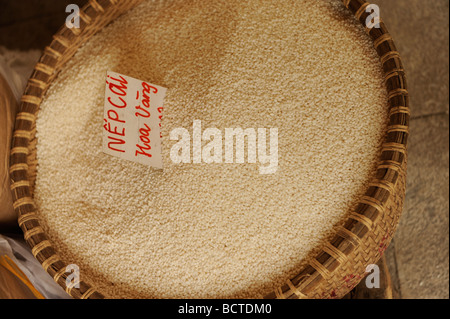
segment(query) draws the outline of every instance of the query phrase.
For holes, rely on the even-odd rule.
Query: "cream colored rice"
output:
[[[66,263],[79,265],[84,280],[93,284],[110,298],[259,298],[298,273],[322,242],[329,237],[334,226],[341,223],[364,192],[374,173],[387,121],[387,99],[379,62],[370,40],[360,25],[338,0],[167,0],[147,1],[120,18],[89,41],[68,64],[48,92],[37,120],[39,166],[35,195],[42,224]],[[105,73],[108,69],[168,88],[163,123],[163,155],[165,167],[163,172],[102,154],[102,129]],[[260,175],[255,164],[173,164],[170,158],[170,132],[176,128],[190,128],[194,120],[202,120],[203,128],[279,128],[279,169],[275,175]]]

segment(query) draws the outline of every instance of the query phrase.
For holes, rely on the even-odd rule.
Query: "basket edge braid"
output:
[[[401,213],[405,194],[407,150],[410,112],[406,78],[400,56],[384,22],[380,21],[380,28],[366,28],[379,55],[385,76],[390,106],[390,121],[376,178],[370,185],[369,189],[357,208],[344,225],[336,230],[336,236],[322,247],[316,257],[295,277],[266,297],[272,299],[341,298],[354,288],[365,276],[367,266],[375,263],[379,260],[390,243],[395,232]],[[43,98],[49,86],[65,64],[76,52],[81,45],[97,32],[120,15],[142,2],[144,0],[90,0],[80,11],[80,29],[70,29],[64,26],[59,30],[35,67],[21,101],[20,110],[16,118],[10,158],[10,178],[15,210],[18,216],[18,223],[24,233],[24,237],[35,257],[58,284],[71,296],[76,299],[101,299],[105,296],[93,286],[83,281],[65,284],[70,273],[66,273],[67,266],[60,258],[39,222],[33,195],[33,188],[36,176],[37,161],[36,156],[36,117]],[[364,24],[370,13],[366,12],[369,4],[364,0],[342,0],[347,8]]]
[[[80,28],[69,28],[64,25],[53,37],[52,43],[46,47],[29,80],[20,104],[20,110],[16,117],[15,125],[10,156],[10,180],[15,212],[18,217],[18,223],[24,234],[24,238],[32,250],[33,255],[42,265],[45,271],[74,299],[103,299],[104,295],[91,285],[81,280],[77,282],[67,280],[71,273],[66,271],[68,266],[61,260],[39,222],[33,195],[33,189],[36,176],[37,164],[36,141],[36,118],[42,100],[50,85],[65,64],[76,52],[80,46],[96,33],[116,18],[144,0],[129,0],[125,1],[111,0],[90,0],[80,11]]]
[[[382,148],[381,160],[378,166],[376,178],[370,183],[369,188],[354,212],[350,214],[348,219],[343,226],[338,227],[336,234],[331,241],[324,244],[319,252],[303,270],[294,278],[288,280],[286,284],[265,297],[267,299],[300,299],[317,298],[338,299],[344,297],[362,281],[367,274],[366,270],[369,265],[376,264],[381,258],[391,242],[397,228],[402,213],[406,190],[407,150],[409,133],[410,107],[405,72],[401,58],[392,38],[388,31],[384,22],[380,19],[379,28],[368,28],[366,22],[372,13],[369,3],[364,0],[342,0],[346,8],[350,10],[363,25],[366,31],[373,41],[382,66],[389,100],[390,110],[389,114],[390,120],[385,141]]]

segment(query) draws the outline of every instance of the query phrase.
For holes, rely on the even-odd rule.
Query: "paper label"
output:
[[[163,169],[162,157],[161,134],[161,124],[163,113],[163,102],[167,89],[160,86],[155,85],[113,72],[107,72],[104,113],[103,134],[103,152],[112,156],[149,166],[159,169]]]

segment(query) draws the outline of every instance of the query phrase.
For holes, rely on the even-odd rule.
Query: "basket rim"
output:
[[[380,28],[368,28],[365,23],[371,13],[367,11],[369,3],[364,0],[342,0],[344,4],[363,25],[374,42],[384,73],[390,107],[389,115],[390,121],[382,148],[381,160],[378,165],[377,176],[369,185],[366,195],[360,200],[357,209],[349,214],[343,226],[335,227],[333,239],[320,247],[320,251],[298,275],[264,298],[271,299],[302,299],[311,298],[316,295],[315,289],[338,272],[341,266],[350,262],[349,258],[373,232],[376,224],[387,223],[388,232],[383,238],[383,247],[366,261],[370,264],[376,263],[383,254],[395,232],[402,208],[397,206],[396,219],[389,224],[386,215],[386,211],[394,196],[405,197],[404,189],[399,189],[402,178],[406,178],[407,145],[408,146],[410,110],[405,71],[398,51],[383,21],[380,19]],[[52,43],[46,47],[29,80],[16,119],[10,157],[10,178],[15,212],[18,217],[18,223],[24,234],[24,238],[43,267],[66,292],[75,299],[101,299],[106,297],[90,284],[82,281],[66,285],[67,273],[66,263],[61,260],[56,250],[39,223],[36,205],[33,195],[34,172],[29,168],[35,166],[36,126],[36,118],[42,101],[50,85],[64,65],[76,52],[82,43],[88,39],[115,18],[143,1],[139,0],[118,1],[114,0],[90,0],[80,11],[81,24],[79,29],[69,29],[65,25],[54,35]],[[347,293],[363,279],[361,275],[348,287],[341,294]],[[366,265],[359,265],[359,272],[364,273]],[[334,297],[331,291],[329,297]]]

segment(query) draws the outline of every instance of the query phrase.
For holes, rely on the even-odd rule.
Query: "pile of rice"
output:
[[[93,284],[109,298],[260,298],[298,273],[322,242],[330,236],[334,227],[342,222],[365,191],[374,174],[387,122],[387,98],[381,69],[372,43],[360,25],[338,0],[165,0],[146,1],[111,24],[82,47],[53,84],[45,99],[37,121],[38,149],[38,173],[35,196],[42,224],[64,261],[79,266],[84,280]],[[105,76],[108,69],[168,88],[162,128],[164,171],[106,156],[102,151],[102,134]],[[176,142],[170,140],[170,132],[176,128],[191,128],[194,120],[201,120],[204,128],[279,128],[279,166],[276,175],[260,175],[257,164],[174,164],[170,158],[170,149]]]

